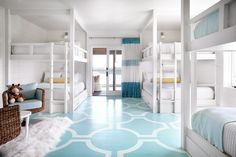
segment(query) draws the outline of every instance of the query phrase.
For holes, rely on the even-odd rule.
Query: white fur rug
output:
[[[29,135],[28,140],[25,140],[24,137],[25,133],[24,129],[22,129],[21,134],[15,139],[1,146],[0,147],[1,152],[3,152],[6,157],[43,157],[49,152],[54,149],[60,140],[60,137],[64,134],[66,130],[72,123],[72,121],[68,118],[57,117],[55,118],[45,119],[35,124],[29,126]]]

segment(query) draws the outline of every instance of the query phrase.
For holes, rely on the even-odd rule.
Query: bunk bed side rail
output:
[[[74,45],[74,51],[75,61],[82,62],[87,62],[87,52],[88,54],[87,50],[84,49],[76,45]]]
[[[236,39],[232,34],[234,34],[235,33],[236,25],[234,21],[234,14],[236,13],[235,8],[235,4],[236,4],[235,0],[225,0],[217,3],[211,7],[190,20],[191,34],[191,38],[190,47],[189,51],[201,50],[219,45],[222,45],[230,42],[234,42]]]

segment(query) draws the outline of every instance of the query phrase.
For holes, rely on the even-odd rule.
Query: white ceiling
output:
[[[18,9],[64,9],[74,7],[77,11],[80,17],[80,21],[81,25],[85,27],[87,31],[116,32],[129,31],[138,31],[142,29],[147,22],[150,17],[152,9],[157,9],[158,13],[158,27],[161,29],[170,30],[168,29],[176,30],[180,29],[180,14],[181,0],[0,0],[0,5],[11,8]],[[62,16],[53,20],[51,16],[43,19],[39,17],[37,18],[29,16],[25,18],[39,25],[44,28],[51,29],[55,26],[59,26],[59,22],[67,21],[66,20],[62,20]],[[194,16],[206,9],[220,0],[191,0],[191,16]]]
[[[57,15],[45,16],[33,16],[23,15],[22,17],[27,20],[47,30],[67,30],[69,29],[70,19],[69,21],[69,16],[65,15],[55,16]]]

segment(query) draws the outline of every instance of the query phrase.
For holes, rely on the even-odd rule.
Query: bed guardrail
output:
[[[236,8],[236,1],[234,0],[225,0],[217,3],[208,9],[196,16],[197,17],[192,18],[190,22],[191,26],[191,40],[196,40],[214,33],[218,32],[223,31],[223,30],[236,25],[235,21],[233,17],[236,12],[235,10]]]
[[[81,62],[87,62],[87,51],[84,49],[76,45],[75,44],[74,49],[75,60]]]
[[[55,55],[59,55],[63,56],[64,54],[66,43],[57,43],[51,42],[49,43],[12,43],[11,46],[11,55],[14,56],[14,55],[19,56],[47,56],[47,55],[49,56],[51,52],[51,45],[53,44],[54,50],[53,54]]]

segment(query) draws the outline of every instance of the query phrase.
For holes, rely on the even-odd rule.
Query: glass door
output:
[[[119,95],[121,90],[121,74],[122,56],[122,50],[115,50],[111,49],[110,48],[108,56],[109,54],[108,61],[109,59],[108,66],[108,87],[107,94],[115,95]]]
[[[106,95],[107,87],[107,60],[108,62],[107,55],[107,49],[105,48],[93,48],[92,66],[92,77],[93,75],[92,82],[92,92],[94,96],[105,95]]]
[[[105,95],[120,95],[121,87],[121,75],[122,55],[122,50],[111,49],[103,48],[93,48],[93,69],[92,67],[93,73],[93,94],[94,96]]]

